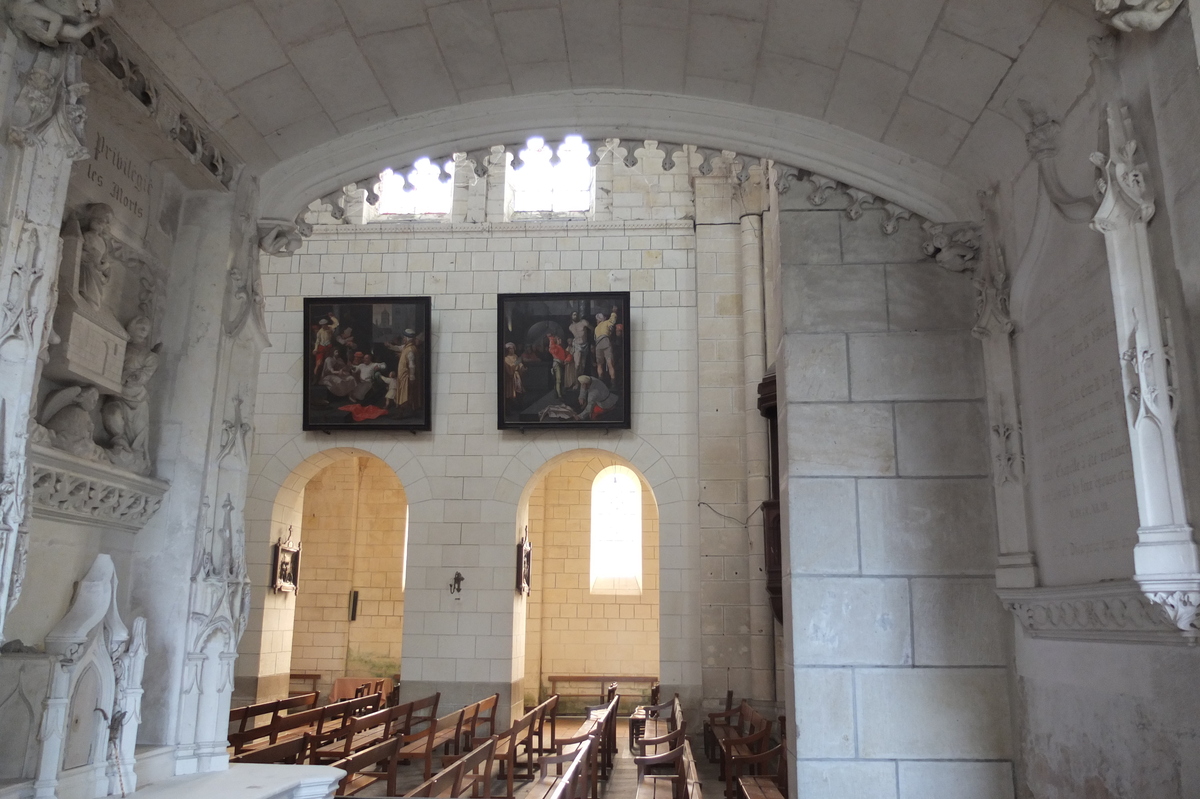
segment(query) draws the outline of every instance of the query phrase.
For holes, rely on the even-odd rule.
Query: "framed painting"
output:
[[[298,593],[298,578],[300,563],[301,547],[300,543],[294,543],[291,534],[291,527],[286,541],[281,538],[273,547],[273,563],[272,568],[273,588],[276,593]]]
[[[304,298],[304,355],[303,430],[431,430],[431,360],[429,334],[431,327],[431,299],[427,297],[343,297],[335,298]]]
[[[630,295],[627,291],[536,294],[501,294],[497,301],[498,325],[498,427],[502,429],[631,428]]]

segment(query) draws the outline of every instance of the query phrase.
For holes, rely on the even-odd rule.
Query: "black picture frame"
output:
[[[369,296],[304,298],[304,367],[302,428],[307,431],[365,430],[427,431],[432,429],[432,361],[430,339],[432,316],[430,297]]]
[[[292,542],[290,531],[287,541],[281,539],[273,546],[272,573],[272,588],[277,593],[298,593],[298,582],[301,554],[301,544]]]
[[[632,425],[630,292],[570,292],[533,294],[500,294],[497,298],[497,378],[498,428],[503,429],[630,429]]]

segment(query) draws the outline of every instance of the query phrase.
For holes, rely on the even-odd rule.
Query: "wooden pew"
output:
[[[290,764],[303,764],[307,759],[311,741],[308,735],[304,735],[260,748],[244,752],[230,759],[231,763]]]
[[[538,713],[535,719],[532,733],[531,750],[535,755],[552,754],[557,752],[555,744],[557,725],[557,710],[559,699],[558,694],[553,694],[536,708]]]
[[[351,717],[349,724],[313,737],[310,761],[314,764],[322,765],[346,758],[393,736],[393,721],[396,715],[396,708],[384,708],[360,717]]]
[[[592,758],[592,753],[597,743],[596,737],[592,737],[571,754],[560,756],[547,756],[539,759],[539,776],[522,799],[586,799],[591,783],[588,765]],[[555,774],[550,773],[551,768],[555,769]],[[564,763],[566,767],[565,773],[563,769]]]
[[[406,760],[422,759],[423,763],[423,780],[429,780],[433,774],[433,759],[435,751],[439,748],[458,741],[462,733],[462,721],[465,709],[461,709],[436,719],[429,723],[425,730],[410,733],[400,737],[399,759]]]
[[[238,720],[239,730],[230,733],[228,739],[236,754],[241,752],[254,742],[269,739],[271,743],[276,742],[272,732],[288,710],[298,710],[302,712],[315,706],[319,693],[311,693],[246,707],[243,713],[236,713]],[[267,724],[246,729],[251,719],[264,716],[269,713],[271,717]],[[235,712],[231,709],[231,726],[234,722]]]
[[[556,749],[559,756],[572,753],[587,741],[594,738],[595,743],[590,752],[588,764],[592,799],[599,799],[599,780],[607,779],[616,753],[615,721],[621,695],[614,693],[613,698],[607,704],[587,708],[588,714],[570,737],[556,739]]]
[[[725,762],[730,755],[756,754],[767,747],[772,723],[743,700],[736,710],[708,714],[711,730],[716,741],[721,765],[721,779],[725,778]]]
[[[645,713],[642,718],[642,736],[634,739],[632,719],[630,726],[630,753],[636,755],[657,754],[675,747],[680,744],[682,735],[679,731],[686,727],[681,704],[677,693],[670,702],[652,706],[645,706]]]
[[[495,750],[495,758],[499,765],[500,775],[506,782],[505,799],[513,799],[515,773],[518,767],[518,755],[523,747],[527,751],[532,744],[532,732],[538,710],[534,709],[523,716],[508,729],[498,735]]]
[[[739,799],[787,799],[787,771],[785,763],[784,748],[782,744],[757,754],[737,755],[731,757],[727,769],[726,795]],[[770,762],[775,760],[776,766],[773,772],[769,767]]]
[[[396,777],[397,755],[400,739],[392,736],[367,748],[332,763],[333,767],[341,769],[347,773],[339,784],[338,794],[342,796],[352,796],[369,786],[381,781],[387,781],[387,796],[394,796],[396,789]]]
[[[468,795],[475,797],[490,797],[491,793],[492,772],[497,738],[489,737],[481,744],[406,794],[405,797],[464,797]]]
[[[231,728],[236,725],[237,729],[230,732],[245,733],[253,720],[269,714],[272,721],[285,711],[306,709],[316,706],[320,695],[317,691],[291,696],[285,699],[276,700],[230,709],[230,722]]]
[[[683,745],[663,754],[634,758],[637,769],[638,785],[635,799],[702,799],[701,786],[690,742],[685,739]],[[651,774],[650,769],[654,767],[660,767],[669,763],[673,768],[670,774]]]
[[[631,751],[635,740],[644,734],[645,721],[650,713],[660,705],[661,693],[661,683],[656,681],[651,685],[648,705],[636,706],[629,719],[629,739]]]

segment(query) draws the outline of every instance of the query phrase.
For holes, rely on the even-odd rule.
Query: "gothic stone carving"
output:
[[[117,578],[111,557],[101,553],[81,582],[69,611],[46,637],[46,656],[51,662],[51,678],[38,738],[41,745],[34,796],[38,799],[53,799],[61,772],[71,768],[89,768],[89,796],[102,796],[130,792],[136,788],[135,747],[140,713],[142,672],[146,651],[144,618],[135,618],[132,633],[121,620],[117,605]]]
[[[1144,31],[1154,31],[1160,28],[1175,12],[1181,4],[1183,0],[1094,0],[1096,10],[1104,21],[1116,29],[1126,32],[1137,30]]]
[[[109,459],[116,465],[142,475],[148,475],[152,472],[149,449],[149,393],[147,384],[158,369],[161,343],[152,346],[147,343],[151,326],[150,320],[142,315],[133,319],[126,328],[130,338],[125,351],[121,394],[108,399],[103,408],[103,423],[112,440],[107,452]]]
[[[48,47],[57,48],[60,44],[76,43],[85,36],[114,10],[110,0],[9,0],[5,10],[10,27],[24,34],[32,40]]]
[[[31,445],[31,488],[32,512],[35,517],[50,518],[132,532],[141,530],[158,510],[168,486],[166,482],[137,476],[36,445]]]

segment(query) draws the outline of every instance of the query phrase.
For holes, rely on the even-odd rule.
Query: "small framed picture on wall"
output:
[[[629,292],[582,292],[578,293],[508,294],[498,295],[498,427],[502,429],[631,428],[630,297]]]
[[[276,593],[297,593],[300,562],[301,545],[293,541],[290,527],[287,540],[281,539],[274,545],[272,572],[273,583],[272,587]]]
[[[304,355],[303,430],[431,430],[431,299],[427,297],[343,297],[335,298],[304,298]]]

